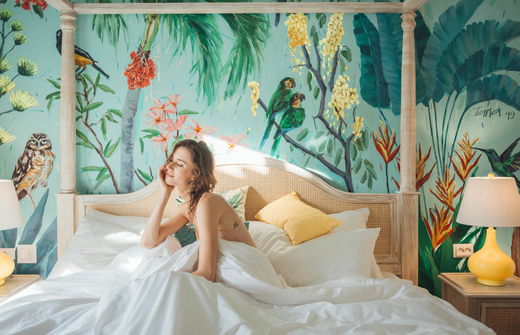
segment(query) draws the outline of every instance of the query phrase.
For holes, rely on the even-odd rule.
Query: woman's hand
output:
[[[167,169],[165,165],[161,165],[158,169],[158,179],[160,183],[161,187],[162,190],[171,193],[174,189],[176,187],[168,185],[165,180],[167,172]]]

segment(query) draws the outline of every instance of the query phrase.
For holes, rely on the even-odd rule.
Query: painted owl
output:
[[[40,133],[33,133],[26,145],[24,151],[18,160],[12,176],[13,181],[18,197],[19,202],[28,194],[36,210],[36,206],[32,197],[31,192],[38,187],[47,187],[47,179],[52,170],[55,157],[50,140],[46,134]]]

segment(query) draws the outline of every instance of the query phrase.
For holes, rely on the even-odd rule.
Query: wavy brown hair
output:
[[[205,192],[211,192],[214,188],[217,182],[216,178],[214,174],[215,164],[213,155],[204,141],[199,142],[189,139],[185,139],[176,143],[167,161],[167,165],[171,160],[174,153],[179,147],[183,147],[189,151],[191,155],[191,159],[193,163],[193,171],[196,177],[188,184],[191,184],[191,188],[189,194],[191,200],[189,206],[189,212],[194,216],[196,208],[200,199]]]

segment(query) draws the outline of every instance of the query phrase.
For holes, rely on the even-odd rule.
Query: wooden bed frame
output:
[[[144,14],[251,13],[401,13],[403,30],[402,65],[400,152],[401,163],[400,190],[397,194],[352,194],[333,189],[320,179],[306,171],[282,162],[266,158],[249,162],[235,165],[220,161],[217,169],[220,185],[217,190],[236,188],[248,184],[252,186],[248,196],[246,219],[250,219],[256,209],[294,190],[302,195],[302,200],[328,213],[368,206],[371,210],[370,227],[388,224],[382,231],[375,253],[382,270],[393,272],[417,285],[418,271],[418,193],[415,186],[416,176],[416,103],[414,30],[415,26],[415,13],[427,0],[407,0],[403,2],[381,3],[336,2],[332,3],[317,2],[197,3],[107,3],[72,3],[68,0],[47,0],[48,4],[61,12],[62,46],[60,128],[60,192],[57,196],[58,238],[58,256],[68,247],[86,205],[109,212],[130,215],[135,208],[140,208],[137,203],[148,203],[142,210],[151,212],[155,192],[159,185],[154,182],[140,191],[125,195],[77,195],[76,188],[75,82],[74,46],[75,14]],[[285,183],[273,184],[274,178],[281,178]],[[307,179],[308,183],[301,181],[291,173]],[[291,172],[277,172],[287,168]]]

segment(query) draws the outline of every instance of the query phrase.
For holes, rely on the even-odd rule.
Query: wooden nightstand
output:
[[[0,303],[6,300],[12,296],[20,292],[34,283],[42,279],[39,275],[34,275],[12,275],[6,278],[6,283],[0,287]]]
[[[520,335],[520,278],[514,276],[506,279],[506,285],[499,287],[487,286],[477,283],[476,276],[470,273],[441,273],[438,277],[442,282],[442,298],[454,306],[458,311],[483,323],[494,330],[498,335],[505,334],[511,334]]]

